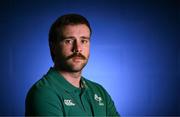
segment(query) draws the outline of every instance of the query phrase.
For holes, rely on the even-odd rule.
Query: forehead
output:
[[[89,27],[84,24],[76,24],[78,25],[71,24],[73,25],[68,25],[64,26],[62,32],[63,36],[71,36],[75,35],[84,36],[88,36],[89,38],[90,34],[90,29],[88,28]]]

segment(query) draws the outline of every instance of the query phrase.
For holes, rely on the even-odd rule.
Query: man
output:
[[[102,86],[98,84],[88,80],[81,76],[82,70],[88,61],[90,49],[90,44],[91,28],[87,20],[83,16],[76,14],[68,14],[62,16],[55,21],[51,27],[49,34],[49,42],[50,50],[53,62],[54,62],[54,66],[48,71],[46,75],[32,86],[26,98],[26,115],[47,116],[119,116],[119,115],[110,96]]]

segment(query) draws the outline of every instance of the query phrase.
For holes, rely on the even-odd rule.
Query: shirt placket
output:
[[[79,92],[74,91],[74,92],[69,93],[69,94],[72,98],[73,102],[75,102],[80,109],[85,113],[87,114],[87,113],[81,101],[81,97],[79,96]]]

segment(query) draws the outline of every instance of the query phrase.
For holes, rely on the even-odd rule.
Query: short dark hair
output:
[[[55,55],[53,53],[52,49],[54,45],[54,44],[58,42],[58,40],[61,40],[62,38],[62,32],[63,28],[67,25],[71,25],[84,24],[89,28],[90,32],[90,34],[92,33],[90,25],[87,19],[81,15],[77,14],[65,14],[67,15],[63,15],[58,18],[52,25],[49,31],[49,44],[51,55],[53,61],[54,63]]]

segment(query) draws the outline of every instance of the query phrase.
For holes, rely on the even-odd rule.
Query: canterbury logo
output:
[[[65,105],[70,106],[75,106],[75,103],[72,102],[72,100],[64,100]]]

